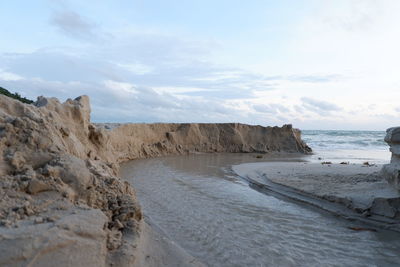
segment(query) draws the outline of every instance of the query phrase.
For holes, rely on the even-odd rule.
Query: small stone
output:
[[[19,184],[19,189],[22,191],[26,191],[29,185],[29,182],[25,181],[21,181]]]
[[[25,214],[29,216],[33,215],[35,213],[33,209],[29,207],[25,207]]]
[[[41,217],[37,217],[39,218],[35,218],[34,221],[35,224],[39,224],[44,222],[44,219]]]
[[[1,225],[8,228],[11,226],[11,221],[9,220],[1,220],[0,222],[0,226]]]
[[[28,191],[31,194],[35,194],[40,192],[47,191],[51,190],[51,187],[47,184],[39,180],[35,179],[29,182]]]
[[[46,220],[48,222],[54,222],[58,220],[60,218],[57,216],[50,216],[52,217],[47,217]]]

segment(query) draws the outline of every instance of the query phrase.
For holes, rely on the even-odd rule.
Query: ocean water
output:
[[[343,161],[348,161],[354,163],[362,163],[367,161],[371,163],[380,164],[389,163],[391,154],[389,151],[389,147],[384,141],[386,131],[351,131],[329,130],[302,130],[302,139],[313,149],[314,153],[310,160],[316,161],[320,160],[336,162]]]

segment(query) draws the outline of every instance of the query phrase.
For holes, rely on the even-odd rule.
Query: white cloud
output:
[[[319,100],[307,97],[302,97],[301,100],[303,104],[302,104],[304,108],[317,113],[322,114],[324,115],[334,111],[340,111],[341,109],[340,107],[333,103],[327,101]]]
[[[130,72],[134,73],[132,74],[142,75],[150,73],[153,71],[153,68],[144,64],[138,63],[124,64],[116,63],[117,66],[127,70]]]
[[[253,108],[256,112],[273,114],[286,113],[290,112],[288,107],[281,104],[272,103],[270,104],[255,104],[252,106]]]
[[[119,82],[114,81],[110,80],[106,80],[102,83],[108,88],[112,90],[109,90],[117,95],[118,95],[122,93],[123,95],[128,94],[136,94],[137,92],[137,90],[135,90],[133,85],[129,83]]]
[[[5,71],[1,69],[0,70],[0,80],[7,81],[16,81],[24,79],[23,77],[17,74],[10,72]]]

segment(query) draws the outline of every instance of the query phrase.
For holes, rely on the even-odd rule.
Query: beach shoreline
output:
[[[400,193],[385,181],[380,174],[381,165],[349,164],[332,164],[309,162],[266,162],[264,163],[251,163],[232,166],[233,171],[238,175],[248,181],[250,185],[262,191],[271,191],[300,202],[305,203],[345,218],[355,220],[381,228],[400,231],[399,213],[389,204],[392,199],[399,199]]]

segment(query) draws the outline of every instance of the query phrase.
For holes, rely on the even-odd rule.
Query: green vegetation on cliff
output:
[[[16,93],[14,93],[14,94],[7,90],[7,89],[0,87],[0,94],[4,95],[9,97],[20,101],[24,103],[30,104],[34,102],[34,101],[31,100],[21,96],[20,94]]]

